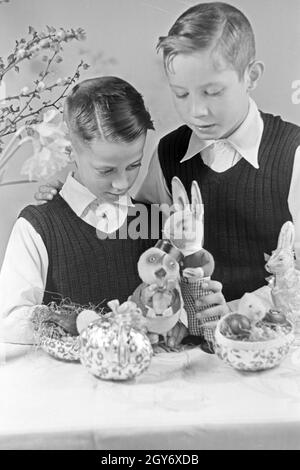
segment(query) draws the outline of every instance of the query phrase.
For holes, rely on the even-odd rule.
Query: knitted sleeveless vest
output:
[[[186,126],[182,126],[166,136],[159,143],[158,152],[161,166],[167,183],[170,189],[172,177],[177,176],[181,179],[189,195],[192,180],[196,180],[200,188],[204,205],[204,247],[214,255],[216,266],[213,278],[222,282],[224,295],[228,301],[239,298],[246,292],[253,291],[266,283],[265,278],[268,274],[264,268],[264,253],[269,253],[276,248],[279,232],[283,223],[292,219],[288,205],[288,197],[293,168],[295,151],[300,144],[300,127],[284,121],[278,116],[261,113],[264,124],[264,129],[258,155],[259,169],[256,169],[243,158],[236,165],[222,173],[215,172],[205,165],[200,154],[187,161],[180,163],[186,152],[192,131]]]
[[[57,196],[50,202],[39,206],[29,205],[20,213],[19,217],[23,217],[29,221],[42,238],[48,252],[49,264],[47,279],[43,303],[48,304],[51,300],[58,301],[64,298],[68,298],[73,302],[83,305],[93,304],[106,306],[106,302],[112,299],[117,299],[121,302],[125,301],[133,292],[140,282],[137,270],[137,263],[140,256],[144,251],[155,244],[160,235],[150,223],[150,206],[143,205],[144,211],[140,229],[143,238],[132,239],[126,236],[130,231],[133,236],[137,232],[133,229],[139,225],[139,213],[130,207],[127,219],[121,228],[110,238],[102,239],[98,237],[101,232],[96,233],[96,229],[79,218],[68,205],[61,196]],[[151,238],[151,228],[153,233]]]

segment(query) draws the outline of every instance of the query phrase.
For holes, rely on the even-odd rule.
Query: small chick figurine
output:
[[[247,317],[253,326],[261,320],[263,319],[266,314],[266,308],[258,297],[254,294],[249,293],[245,293],[239,302],[238,309],[238,313]]]
[[[162,335],[166,342],[166,334],[173,328],[180,318],[183,308],[183,302],[179,285],[180,273],[179,261],[182,257],[179,251],[166,241],[161,240],[153,247],[145,251],[141,256],[138,262],[138,272],[143,283],[138,286],[129,300],[134,301],[141,310],[146,320],[146,326],[151,343],[153,344],[159,342],[159,335]]]

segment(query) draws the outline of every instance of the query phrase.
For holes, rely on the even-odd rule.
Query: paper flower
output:
[[[43,116],[43,122],[30,126],[30,136],[25,137],[19,144],[31,141],[33,149],[33,154],[24,164],[21,170],[21,173],[28,176],[29,180],[40,179],[49,179],[70,163],[71,143],[67,138],[67,130],[65,125],[62,120],[62,116],[60,112],[54,109],[50,109]]]

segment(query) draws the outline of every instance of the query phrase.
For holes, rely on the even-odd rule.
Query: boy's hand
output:
[[[49,183],[39,186],[38,192],[37,192],[33,195],[38,203],[43,203],[49,200],[52,200],[54,196],[58,193],[58,191],[62,188],[63,184],[61,181],[57,180],[57,181]]]
[[[207,280],[202,283],[202,288],[206,290],[210,290],[214,292],[203,296],[201,298],[195,299],[195,303],[196,307],[201,308],[207,306],[209,307],[202,310],[202,311],[196,314],[197,318],[206,317],[204,318],[210,317],[223,316],[229,312],[229,310],[222,292],[222,285],[220,282],[213,280]],[[212,304],[216,304],[212,307],[211,306]]]
[[[177,347],[181,344],[182,340],[188,335],[188,330],[183,323],[179,321],[167,334],[167,346],[168,346],[172,348]]]

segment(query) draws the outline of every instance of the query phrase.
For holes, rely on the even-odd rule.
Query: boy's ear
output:
[[[259,80],[263,74],[264,70],[264,62],[255,60],[249,64],[246,72],[247,88],[248,91],[253,91],[256,87],[258,83]]]

